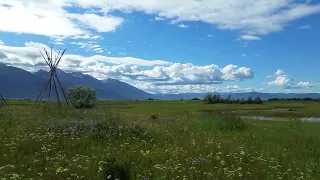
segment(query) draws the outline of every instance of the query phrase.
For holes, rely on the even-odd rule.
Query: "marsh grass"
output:
[[[303,126],[303,123],[307,123],[303,121],[299,118],[294,116],[292,116],[288,118],[289,122],[289,124],[290,130],[295,131],[300,131]]]
[[[288,121],[256,121],[239,119],[236,114],[225,113],[207,114],[199,112],[180,110],[180,114],[172,114],[172,107],[168,105],[161,108],[171,109],[166,114],[166,109],[150,110],[146,112],[135,113],[130,111],[151,102],[138,101],[139,105],[132,105],[129,112],[127,107],[119,111],[100,104],[95,109],[81,110],[55,107],[50,110],[44,102],[36,111],[32,111],[31,105],[14,105],[0,112],[0,177],[7,179],[85,179],[197,179],[310,179],[320,179],[320,133],[320,124],[316,123],[302,122],[297,119],[292,118]],[[153,113],[161,111],[161,117],[173,117],[173,121],[156,121],[150,118]],[[128,102],[117,102],[120,107]]]
[[[187,115],[186,119],[193,119],[193,121],[188,121],[194,124],[192,125],[199,128],[197,129],[200,131],[206,130],[207,131],[243,131],[247,129],[248,125],[241,117],[234,114],[230,112],[227,111],[225,112],[205,114],[200,114],[195,116]]]
[[[236,116],[232,116],[228,115],[229,116],[222,116],[219,118],[218,119],[218,125],[221,130],[234,131],[242,131],[246,129],[247,127],[245,123],[241,118],[241,117]]]

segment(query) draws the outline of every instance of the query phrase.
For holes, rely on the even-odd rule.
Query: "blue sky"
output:
[[[320,92],[320,73],[318,69],[320,65],[320,29],[320,2],[309,0],[304,1],[284,0],[262,0],[258,2],[254,0],[239,1],[235,0],[205,0],[201,1],[191,0],[164,1],[148,0],[50,0],[46,2],[38,0],[1,0],[0,5],[0,62],[33,72],[47,67],[41,65],[42,60],[39,51],[52,43],[56,51],[60,48],[69,48],[60,66],[65,71],[79,71],[93,76],[99,79],[113,78],[122,80],[146,91],[156,93],[203,92],[215,91],[228,92],[247,92],[251,91],[272,92]]]

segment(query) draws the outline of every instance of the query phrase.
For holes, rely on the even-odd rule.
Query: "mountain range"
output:
[[[61,70],[57,70],[57,73],[62,84],[65,90],[77,85],[86,85],[96,90],[97,98],[103,100],[112,100],[145,99],[149,98],[165,100],[174,100],[198,98],[202,99],[205,93],[191,93],[169,94],[150,94],[131,85],[121,81],[114,79],[98,80],[91,76],[77,72],[67,73]],[[28,99],[36,99],[40,92],[49,75],[48,71],[40,70],[34,73],[29,72],[22,69],[10,66],[0,63],[0,92],[5,98]],[[305,93],[301,94],[293,93],[260,93],[256,92],[240,93],[227,93],[211,92],[214,94],[219,94],[224,98],[230,95],[233,98],[246,98],[250,96],[255,97],[259,96],[264,100],[272,98],[304,98],[308,97],[316,99],[320,98],[320,93]]]
[[[58,69],[57,73],[63,87],[66,90],[73,86],[81,85],[85,85],[90,87],[96,90],[98,100],[99,99],[119,100],[136,99],[144,99],[152,97],[152,94],[147,93],[135,87],[121,81],[113,79],[108,79],[101,81],[90,76],[78,72],[68,73]],[[40,70],[34,73],[31,73],[22,69],[5,65],[0,63],[0,93],[6,98],[15,98],[19,99],[23,98],[32,99],[36,99],[49,76],[49,72],[42,70]]]

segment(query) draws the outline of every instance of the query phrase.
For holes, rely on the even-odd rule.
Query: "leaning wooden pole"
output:
[[[46,82],[37,98],[35,103],[33,107],[36,107],[39,102],[41,102],[43,95],[47,88],[49,83],[51,80],[51,74],[50,76]]]
[[[56,79],[60,88],[62,92],[67,105],[70,107],[71,107],[71,103],[72,104],[69,99],[62,86],[58,77],[56,75]]]
[[[52,76],[49,84],[49,101],[51,101],[52,87]]]
[[[56,92],[56,95],[59,105],[61,104],[59,94],[56,83],[55,78],[53,78],[54,88]]]
[[[65,49],[62,53],[58,61],[56,62],[55,67],[57,67],[60,62],[62,58],[62,57],[67,49]]]
[[[0,101],[4,107],[8,107],[8,105],[6,101],[0,93]]]

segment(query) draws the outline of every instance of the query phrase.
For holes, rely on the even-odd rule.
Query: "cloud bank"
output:
[[[222,84],[226,82],[236,82],[243,81],[254,78],[254,73],[249,67],[241,67],[231,64],[224,67],[220,67],[214,64],[202,66],[198,66],[190,63],[173,63],[162,60],[147,60],[130,57],[110,57],[98,55],[87,57],[79,55],[66,53],[58,68],[68,72],[81,72],[92,76],[100,80],[110,78],[120,79],[131,84],[135,84],[139,87],[156,90],[155,86],[165,90],[169,88],[173,90],[176,88],[180,88],[182,90],[193,87],[201,91],[206,90],[210,90],[211,85],[218,84]],[[48,69],[44,63],[39,50],[49,47],[41,43],[33,42],[26,42],[24,47],[19,47],[0,45],[1,56],[0,57],[0,62],[9,65],[21,68],[29,71],[34,72],[40,69]]]
[[[172,1],[146,0],[48,0],[44,1],[40,0],[2,0],[0,3],[0,16],[1,22],[0,31],[41,35],[53,37],[92,37],[99,33],[116,31],[122,24],[126,20],[121,17],[112,15],[113,11],[120,11],[124,13],[130,13],[136,11],[154,15],[156,20],[164,20],[173,21],[177,24],[186,21],[200,21],[206,23],[215,25],[218,29],[225,29],[239,31],[245,34],[244,39],[254,40],[253,35],[263,35],[275,32],[282,31],[286,25],[292,21],[320,12],[320,4],[312,1],[284,0],[247,0],[243,1],[235,0],[176,0]]]

